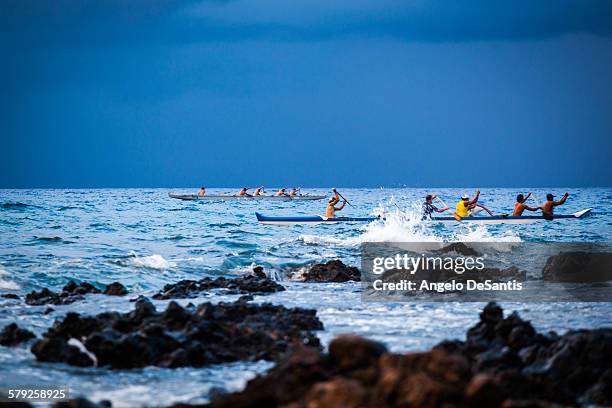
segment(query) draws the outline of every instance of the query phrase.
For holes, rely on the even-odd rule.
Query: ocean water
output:
[[[463,338],[466,328],[476,322],[482,303],[362,303],[359,284],[306,284],[292,279],[301,266],[337,258],[358,267],[361,242],[424,241],[542,242],[549,241],[611,242],[612,188],[532,190],[540,201],[549,190],[560,196],[565,190],[572,194],[565,205],[557,208],[557,213],[570,213],[593,207],[593,215],[581,220],[538,223],[518,226],[429,225],[392,216],[399,209],[416,214],[426,193],[424,189],[341,189],[353,206],[346,206],[341,215],[363,216],[386,213],[388,221],[364,224],[305,226],[267,226],[256,223],[255,211],[270,215],[323,214],[325,201],[284,202],[259,201],[245,202],[185,202],[168,198],[167,192],[196,192],[182,189],[0,190],[0,293],[24,294],[45,287],[58,290],[72,278],[100,285],[119,280],[132,292],[123,299],[92,294],[84,301],[65,306],[53,306],[55,311],[44,316],[45,307],[25,306],[23,302],[0,298],[0,327],[15,321],[39,335],[68,311],[93,314],[105,310],[128,311],[134,306],[129,300],[140,294],[151,295],[167,283],[207,276],[237,276],[260,264],[275,278],[282,281],[288,291],[254,298],[256,302],[270,302],[291,306],[315,308],[326,329],[318,334],[325,345],[338,333],[352,332],[383,341],[394,351],[423,350],[446,338]],[[0,348],[0,388],[18,385],[69,385],[73,393],[96,399],[111,399],[115,406],[164,405],[177,401],[205,402],[213,386],[236,391],[250,378],[272,366],[267,362],[225,364],[201,369],[147,369],[116,371],[38,363],[26,347]],[[541,331],[612,326],[612,303],[503,303],[505,310],[516,310]],[[530,189],[483,189],[480,202],[496,213],[510,213],[516,195]],[[434,190],[452,207],[464,191],[473,194],[473,189],[438,189]],[[232,300],[238,296],[210,294],[180,303]],[[235,191],[231,189],[209,189],[209,195]],[[327,189],[311,189],[308,194],[330,194]],[[158,308],[164,308],[167,301],[157,301]]]

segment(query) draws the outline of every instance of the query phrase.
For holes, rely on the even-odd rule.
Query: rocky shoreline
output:
[[[0,330],[0,346],[12,347],[28,344],[37,361],[87,367],[105,367],[116,370],[155,366],[167,368],[198,367],[235,361],[269,360],[277,364],[267,372],[249,381],[244,390],[234,393],[215,392],[210,403],[202,405],[176,404],[171,408],[276,406],[291,407],[520,407],[601,406],[612,405],[612,328],[570,331],[564,334],[539,333],[515,312],[505,316],[500,306],[491,302],[482,310],[477,324],[467,329],[465,340],[447,340],[424,352],[392,353],[381,343],[353,335],[342,335],[335,338],[324,352],[316,333],[324,328],[315,310],[251,303],[252,297],[286,290],[282,285],[266,276],[262,268],[256,267],[252,274],[233,278],[186,280],[167,285],[152,297],[159,300],[193,298],[219,290],[226,294],[243,294],[236,302],[189,304],[182,306],[172,300],[159,312],[150,300],[141,296],[135,302],[133,310],[127,313],[107,312],[91,316],[69,313],[54,323],[40,338],[13,323]],[[24,302],[29,305],[66,305],[83,299],[86,294],[125,296],[128,290],[117,281],[101,289],[87,283],[70,281],[59,293],[45,289],[27,295]],[[301,272],[303,282],[343,282],[361,280],[360,271],[337,260],[311,266]],[[563,265],[557,270],[568,271],[576,255],[586,265],[602,262],[580,255],[564,254],[546,263]],[[57,403],[53,407],[110,407],[108,401],[95,404],[83,399]],[[487,272],[495,278],[525,278],[523,271],[511,268]]]

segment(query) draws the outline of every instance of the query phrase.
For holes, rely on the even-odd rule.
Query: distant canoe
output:
[[[382,218],[379,217],[344,217],[328,218],[316,215],[314,216],[294,216],[280,217],[266,216],[259,213],[255,213],[258,221],[263,224],[272,225],[289,225],[308,224],[312,225],[323,224],[332,224],[348,222],[371,222]],[[520,216],[496,215],[494,216],[477,216],[463,217],[459,222],[453,216],[443,217],[433,217],[429,220],[423,222],[459,223],[492,224],[526,224],[546,220],[541,216]],[[589,215],[592,209],[584,209],[573,214],[563,215],[554,215],[553,220],[566,219],[579,219]]]
[[[211,195],[199,196],[196,194],[180,194],[168,193],[169,197],[171,198],[190,201],[245,201],[261,200],[284,201],[299,201],[320,200],[325,198],[325,196],[316,195],[278,196],[249,196],[227,195]]]

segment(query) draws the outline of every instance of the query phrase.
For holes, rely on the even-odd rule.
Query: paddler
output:
[[[294,188],[287,194],[292,197],[294,196],[297,196],[300,189],[299,186],[298,188]]]
[[[546,196],[547,201],[541,206],[542,214],[544,219],[549,220],[553,220],[554,211],[554,207],[564,204],[568,197],[569,197],[569,193],[566,192],[563,196],[561,200],[557,201],[554,200],[554,195],[550,193]]]
[[[265,195],[264,188],[265,187],[261,186],[257,188],[256,188],[253,194],[253,196],[263,196]]]
[[[249,196],[251,195],[247,193],[248,189],[248,188],[245,187],[241,189],[237,194],[237,196]]]
[[[282,188],[278,190],[274,195],[275,196],[284,196],[286,195],[285,190],[286,192],[286,188]]]
[[[522,216],[523,211],[525,210],[532,211],[536,211],[540,209],[542,207],[531,207],[526,204],[525,204],[528,199],[531,195],[531,192],[527,192],[529,193],[525,196],[522,194],[518,194],[516,198],[516,203],[515,203],[513,212],[512,216]]]
[[[440,209],[433,205],[433,200],[438,196],[434,194],[435,195],[428,195],[425,197],[425,201],[422,206],[422,218],[423,220],[427,219],[431,219],[431,216],[433,212],[441,213],[445,211],[449,210],[449,207],[442,208]]]
[[[345,199],[340,207],[335,207],[335,206],[339,201],[340,203],[340,196],[336,189],[334,188],[333,187],[332,191],[335,195],[331,197],[326,208],[326,218],[335,218],[335,211],[339,211],[343,209],[347,203],[346,199]]]
[[[206,191],[205,187],[200,187],[199,191],[198,191],[197,195],[201,197],[201,196],[205,196],[206,192]]]
[[[468,194],[463,194],[460,200],[456,206],[455,216],[461,218],[470,216],[469,211],[476,207],[476,204],[479,198],[480,190],[477,190],[476,194],[473,200],[470,200]]]

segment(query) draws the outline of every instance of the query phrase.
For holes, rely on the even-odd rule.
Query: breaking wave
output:
[[[20,289],[20,286],[15,282],[9,279],[4,279],[4,278],[9,276],[9,273],[3,269],[0,269],[0,290],[16,290]]]
[[[128,259],[127,265],[138,268],[156,269],[159,270],[169,269],[175,267],[176,265],[175,263],[167,260],[162,256],[158,254],[154,254],[149,256],[143,256],[139,257],[132,253]]]

